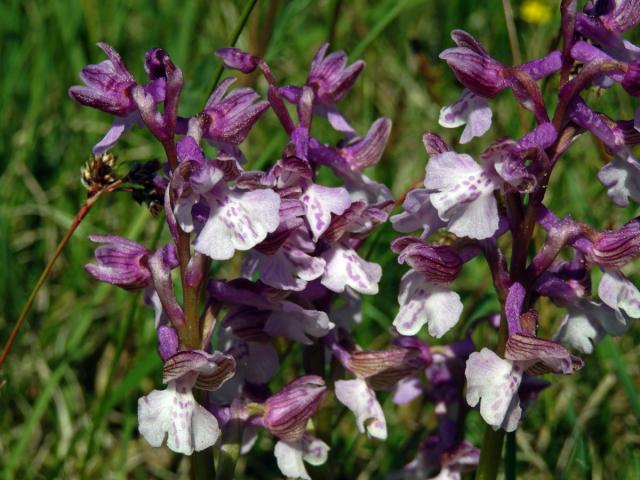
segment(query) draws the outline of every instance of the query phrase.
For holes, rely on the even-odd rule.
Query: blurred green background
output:
[[[84,65],[104,60],[96,41],[112,43],[137,78],[143,78],[143,54],[149,47],[164,47],[183,70],[186,82],[180,114],[193,115],[203,106],[219,64],[212,52],[228,44],[245,4],[241,1],[99,0],[3,0],[0,12],[0,267],[0,335],[3,345],[29,291],[87,195],[79,183],[79,169],[111,123],[109,116],[78,106],[67,97],[67,87],[79,83],[78,73]],[[151,449],[136,433],[136,399],[161,384],[161,365],[156,353],[152,317],[139,296],[90,281],[82,266],[93,256],[87,233],[117,233],[144,243],[151,241],[160,222],[122,193],[101,199],[69,244],[40,295],[0,375],[0,469],[7,478],[180,478],[188,472],[189,462],[165,449]],[[345,49],[352,60],[364,57],[368,66],[341,108],[363,134],[374,119],[385,115],[395,122],[391,140],[382,161],[368,173],[400,194],[423,176],[426,158],[420,139],[425,130],[434,130],[455,145],[461,130],[445,131],[436,124],[440,107],[456,99],[462,90],[437,54],[452,44],[448,32],[457,27],[471,32],[499,60],[509,64],[513,59],[501,0],[478,2],[462,0],[319,0],[259,0],[237,45],[266,57],[280,83],[303,83],[316,48],[330,39],[332,50]],[[554,385],[543,393],[517,433],[518,470],[522,478],[640,478],[639,326],[635,324],[625,338],[604,340],[579,373],[570,377],[550,377]],[[420,440],[436,423],[431,406],[419,400],[399,409],[382,393],[390,434],[384,444],[357,434],[352,414],[339,415],[330,457],[337,478],[381,478],[412,460]],[[583,134],[557,169],[546,200],[561,216],[568,213],[599,228],[618,226],[639,213],[638,207],[615,209],[595,175],[606,159],[594,139]],[[396,312],[398,280],[406,268],[398,266],[387,245],[396,234],[387,225],[363,247],[385,269],[380,294],[366,300],[356,337],[364,348],[383,348],[390,338],[387,330]],[[525,60],[541,56],[557,43],[559,1],[511,2],[519,47],[514,52]],[[473,261],[456,284],[466,305],[461,325],[497,309],[488,274],[482,262]],[[532,120],[520,112],[507,91],[492,102],[495,122],[491,133],[460,150],[474,155],[503,135],[522,135]],[[250,135],[243,148],[253,167],[262,167],[276,160],[286,140],[270,111]],[[238,478],[279,478],[270,438],[265,435],[238,467]],[[161,157],[161,151],[144,131],[135,129],[114,150],[122,163]],[[621,90],[589,93],[588,102],[614,117],[632,118],[635,107]],[[562,314],[549,303],[541,303],[542,335],[551,335]],[[475,412],[467,420],[468,438],[479,446],[484,424]],[[287,380],[301,372],[301,357],[294,354],[281,370]],[[338,140],[320,121],[313,131],[324,142]],[[480,329],[475,338],[479,344],[494,344],[493,332]],[[263,82],[250,77],[241,79],[265,93]],[[221,276],[231,276],[238,262],[222,267]],[[555,87],[554,79],[545,85],[547,93]],[[455,338],[455,331],[442,339],[445,343]],[[638,267],[629,272],[636,281]]]

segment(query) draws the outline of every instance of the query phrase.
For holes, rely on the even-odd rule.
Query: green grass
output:
[[[67,87],[79,83],[78,72],[87,63],[103,60],[95,42],[103,40],[116,46],[135,75],[143,76],[142,56],[149,47],[162,46],[183,70],[186,83],[181,115],[195,114],[204,102],[220,65],[213,52],[230,41],[246,3],[238,1],[117,0],[112,2],[57,0],[5,0],[0,17],[0,217],[0,337],[5,341],[27,295],[84,198],[78,170],[110,123],[108,116],[79,107],[67,98]],[[101,201],[71,241],[39,297],[0,375],[0,471],[8,478],[79,478],[81,473],[98,478],[180,478],[188,470],[188,462],[165,449],[151,449],[139,438],[136,428],[136,399],[160,384],[160,361],[156,355],[152,316],[133,295],[89,280],[83,268],[93,251],[85,236],[91,232],[114,232],[150,244],[159,221],[121,194]],[[388,150],[370,175],[390,185],[397,195],[423,176],[426,157],[421,144],[422,132],[432,129],[454,144],[461,131],[445,131],[436,124],[440,107],[456,98],[461,90],[437,54],[452,44],[448,32],[460,27],[476,35],[496,58],[509,63],[511,56],[501,1],[474,2],[462,0],[290,1],[260,0],[239,40],[240,47],[264,54],[280,82],[303,82],[314,51],[335,31],[333,46],[367,62],[367,67],[342,109],[361,132],[380,114],[394,119],[394,128]],[[517,436],[518,472],[523,478],[640,478],[638,368],[640,329],[636,323],[625,337],[603,341],[582,371],[572,377],[556,377],[531,410]],[[330,462],[341,466],[344,478],[380,478],[410,461],[422,436],[436,425],[432,407],[421,401],[397,408],[382,394],[390,429],[388,441],[381,444],[357,435],[353,416],[342,413],[335,427]],[[613,207],[595,176],[603,161],[588,136],[582,136],[555,172],[547,202],[561,215],[569,213],[600,228],[618,225],[640,212],[635,205],[623,210]],[[356,333],[362,346],[382,347],[390,340],[387,330],[395,314],[399,279],[403,272],[387,245],[396,235],[387,224],[370,245],[371,257],[384,266],[381,294],[364,301],[364,323]],[[471,262],[457,284],[465,302],[464,321],[471,321],[496,308],[482,262]],[[276,134],[276,118],[269,112],[243,148],[253,167],[263,167],[277,159],[284,137]],[[493,101],[497,128],[461,151],[476,154],[501,135],[521,135],[518,110],[506,92]],[[557,13],[548,24],[537,25],[516,21],[523,57],[529,60],[546,52],[560,22]],[[270,439],[263,434],[251,455],[239,461],[239,478],[279,478]],[[161,151],[142,130],[133,130],[115,151],[126,162],[161,156]],[[636,106],[614,91],[588,101],[603,111],[630,118]],[[561,318],[560,310],[545,307],[541,333],[548,336]],[[484,427],[478,415],[472,412],[467,421],[469,439],[479,445]],[[300,351],[294,350],[283,367],[289,379],[300,366]],[[326,141],[338,139],[318,121],[313,128]],[[493,342],[489,332],[480,331],[478,341]],[[267,27],[270,9],[275,9],[270,35]],[[339,6],[336,25],[331,22],[338,1]],[[256,88],[263,94],[266,87],[258,80]],[[638,267],[628,272],[638,281]]]

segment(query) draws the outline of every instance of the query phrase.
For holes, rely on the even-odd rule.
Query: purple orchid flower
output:
[[[83,105],[98,109],[116,116],[113,124],[102,140],[93,147],[93,154],[99,155],[104,153],[115,145],[119,138],[134,125],[142,126],[142,120],[133,96],[133,90],[137,83],[126,67],[121,57],[115,49],[106,43],[100,42],[97,46],[104,51],[108,59],[96,65],[89,65],[81,70],[80,77],[87,86],[74,86],[69,89],[69,94],[72,99]],[[145,94],[151,98],[153,103],[159,103],[165,100],[165,79],[154,75],[148,70],[151,82],[142,87]],[[146,56],[145,68],[150,58],[149,51]]]

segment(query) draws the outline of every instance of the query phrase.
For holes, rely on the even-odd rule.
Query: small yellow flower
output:
[[[521,6],[520,11],[520,16],[525,22],[535,24],[543,24],[548,23],[551,19],[552,13],[550,5],[544,1],[536,0],[525,0]]]

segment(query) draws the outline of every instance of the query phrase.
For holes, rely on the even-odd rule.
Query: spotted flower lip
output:
[[[352,247],[345,242],[339,242],[330,249],[323,253],[322,256],[326,263],[325,271],[321,279],[321,283],[330,290],[339,293],[344,292],[347,286],[360,293],[374,295],[378,293],[378,284],[382,275],[382,268],[378,264],[364,260]]]
[[[278,441],[275,446],[274,451],[278,466],[283,475],[288,478],[300,478],[304,480],[312,480],[304,465],[305,462],[315,466],[324,464],[328,459],[329,446],[320,440],[308,434],[304,434],[300,440],[290,442],[282,440]]]
[[[204,198],[209,208],[208,215],[195,241],[195,250],[213,259],[224,260],[231,258],[237,250],[248,250],[261,242],[266,238],[267,234],[275,231],[279,224],[279,215],[280,197],[276,192],[267,189],[261,190],[243,191],[239,189],[231,189],[224,185],[219,186],[206,193]]]
[[[285,290],[301,291],[307,286],[308,282],[316,279],[324,273],[326,263],[324,259],[313,256],[315,245],[299,223],[297,230],[290,234],[283,244],[274,252],[268,255],[255,252],[246,257],[243,267],[243,275],[248,278],[254,273],[260,271],[261,281],[270,286]]]
[[[426,168],[425,187],[430,193],[429,198],[431,203],[438,213],[439,218],[447,224],[449,230],[458,236],[479,239],[489,238],[498,230],[499,220],[496,201],[493,193],[499,186],[487,169],[477,163],[468,155],[449,151],[431,158]]]
[[[264,423],[271,433],[286,441],[295,441],[301,439],[305,431],[307,422],[314,414],[326,395],[327,389],[322,378],[316,375],[305,375],[291,382],[266,400],[265,405]]]
[[[138,400],[138,429],[140,433],[151,446],[159,448],[167,437],[166,446],[174,452],[190,455],[195,451],[201,451],[213,445],[221,434],[216,418],[196,401],[191,390],[193,379],[186,378],[169,383],[166,390],[155,390],[148,395]]]
[[[138,420],[140,433],[152,446],[159,447],[167,436],[167,447],[176,452],[190,455],[195,451],[200,451],[214,444],[221,433],[217,420],[208,410],[196,402],[192,392],[194,386],[207,390],[216,390],[235,373],[235,362],[232,357],[218,352],[211,354],[201,350],[178,352],[166,360],[163,372],[163,381],[168,384],[166,390],[155,390],[138,400]]]
[[[519,398],[517,394],[518,388],[522,379],[522,369],[516,364],[502,358],[487,348],[483,348],[480,352],[475,352],[470,355],[466,365],[467,391],[466,396],[468,404],[473,407],[480,404],[480,413],[484,420],[495,430],[502,428],[508,432],[513,431],[517,428],[522,412]]]
[[[453,327],[458,321],[462,312],[463,306],[458,294],[439,284],[428,281],[421,273],[411,270],[402,277],[398,299],[400,308],[393,322],[394,327],[401,335],[415,335],[426,323],[429,333],[437,338],[441,337]]]

